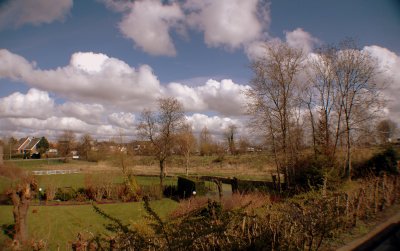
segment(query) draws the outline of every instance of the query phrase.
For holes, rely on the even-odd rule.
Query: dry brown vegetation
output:
[[[373,177],[353,182],[348,186],[336,191],[313,191],[276,202],[271,201],[270,197],[257,194],[241,195],[236,195],[229,199],[224,199],[221,203],[203,198],[191,199],[183,202],[167,221],[162,221],[145,202],[145,208],[149,215],[149,224],[144,232],[144,226],[126,225],[100,211],[102,215],[111,220],[115,235],[91,240],[79,240],[80,244],[84,243],[88,247],[90,242],[96,248],[138,249],[161,250],[272,250],[317,250],[321,248],[323,243],[334,239],[358,225],[360,221],[367,221],[372,218],[387,207],[399,202],[400,196],[400,181],[398,176],[384,176],[379,178]]]

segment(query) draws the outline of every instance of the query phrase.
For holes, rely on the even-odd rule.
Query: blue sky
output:
[[[276,39],[299,46],[308,53],[323,43],[337,43],[347,37],[355,38],[360,47],[369,51],[387,68],[389,77],[395,81],[388,95],[397,96],[400,83],[395,69],[400,69],[400,1],[390,0],[376,1],[372,0],[332,1],[305,0],[301,1],[277,0],[228,0],[202,1],[192,0],[172,1],[144,0],[131,3],[126,1],[98,0],[75,1],[71,0],[8,0],[0,2],[0,136],[48,135],[53,138],[67,128],[78,133],[88,132],[100,138],[112,137],[122,131],[134,138],[134,125],[142,108],[153,108],[158,96],[175,96],[182,102],[196,131],[206,126],[218,133],[232,123],[243,126],[243,93],[251,78],[250,61],[259,53],[257,47],[260,42]],[[398,116],[400,105],[395,102],[388,107],[390,114]]]

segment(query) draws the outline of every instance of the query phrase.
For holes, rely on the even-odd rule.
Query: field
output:
[[[270,176],[271,172],[275,172],[271,158],[264,152],[251,153],[234,156],[228,155],[220,157],[216,156],[193,156],[190,161],[189,172],[192,175],[215,175],[226,176],[249,177],[263,177]],[[84,172],[113,171],[120,172],[120,164],[121,160],[115,157],[111,157],[95,162],[91,162],[76,160],[71,160],[66,163],[56,159],[28,160],[20,160],[6,161],[6,163],[17,166],[29,171],[40,170],[74,169]],[[155,175],[159,174],[158,162],[151,156],[133,156],[124,160],[126,165],[136,174]],[[166,173],[172,175],[179,175],[185,173],[185,161],[183,157],[179,156],[172,156],[166,163],[167,168]]]
[[[58,246],[62,250],[71,250],[71,241],[77,237],[78,232],[83,232],[88,234],[92,233],[94,234],[106,231],[104,227],[107,221],[99,215],[95,213],[91,205],[67,205],[63,206],[31,206],[29,210],[28,219],[28,226],[30,237],[36,240],[43,240],[49,244],[49,250],[56,250]],[[126,222],[134,222],[139,225],[145,214],[142,203],[138,202],[134,203],[128,203],[106,204],[100,206],[104,211]],[[0,242],[7,240],[12,240],[4,233],[4,229],[13,224],[12,211],[12,206],[0,206],[0,226],[2,226],[3,234],[0,235]],[[178,203],[169,199],[162,199],[162,200],[151,202],[152,208],[162,217],[166,217],[168,213],[175,209]]]
[[[80,232],[89,237],[99,233],[108,234],[105,225],[108,221],[96,214],[88,201],[74,200],[64,202],[52,201],[45,205],[40,205],[37,198],[31,204],[28,214],[28,226],[30,238],[37,241],[42,240],[47,244],[48,250],[71,250],[71,244]],[[91,184],[112,183],[117,184],[122,183],[125,178],[120,167],[121,160],[117,157],[95,162],[90,162],[78,160],[71,160],[66,162],[58,160],[21,160],[6,162],[8,166],[18,167],[28,172],[40,170],[75,170],[79,173],[48,175],[35,175],[39,187],[45,189],[49,187],[62,188],[68,187],[76,189],[87,187]],[[240,179],[271,180],[271,175],[275,174],[271,157],[264,153],[255,153],[236,156],[226,156],[222,158],[217,156],[193,156],[189,171],[189,175],[206,175],[228,177],[236,177]],[[154,158],[147,156],[136,156],[132,158],[123,160],[129,171],[134,174],[137,182],[147,192],[154,192],[152,188],[158,188],[159,180],[159,168]],[[142,202],[119,203],[114,201],[123,201],[113,197],[102,201],[104,202],[98,206],[109,214],[120,219],[125,223],[141,227],[144,225],[146,213]],[[182,210],[182,205],[194,205],[196,200],[188,200],[180,204],[174,200],[168,199],[154,200],[160,197],[152,197],[151,206],[162,218],[166,219],[175,209]],[[185,174],[184,158],[175,156],[167,161],[167,176],[163,184],[172,185],[177,185],[177,176]],[[0,225],[3,231],[0,235],[0,243],[12,240],[6,230],[13,227],[12,206],[2,205],[0,209]],[[225,200],[232,200],[227,204],[232,206],[238,204],[247,205],[245,200],[240,202],[241,198],[232,194],[230,185],[223,184],[223,192]],[[376,148],[357,152],[354,156],[355,163],[371,158]],[[4,191],[10,184],[10,180],[0,175],[0,192]],[[213,191],[207,196],[217,196],[216,185],[212,182],[206,182],[206,186]],[[343,192],[358,190],[358,187],[347,187],[346,184],[353,186],[358,183],[342,183]],[[207,202],[207,198],[197,196],[198,198]],[[260,196],[255,200],[261,200]],[[361,222],[358,226],[363,226]]]
[[[45,241],[50,249],[70,250],[71,243],[80,231],[88,234],[94,234],[106,231],[104,227],[107,221],[95,213],[91,205],[38,205],[37,198],[29,209],[28,220],[28,226],[30,238]],[[111,179],[115,183],[121,183],[124,178],[118,165],[118,160],[109,160],[96,163],[83,161],[69,161],[65,163],[59,160],[45,160],[18,160],[5,162],[9,165],[18,167],[28,172],[40,170],[78,170],[80,173],[35,176],[38,182],[38,186],[44,188],[50,185],[57,187],[71,187],[77,189],[85,186],[86,182],[100,182]],[[268,179],[262,167],[255,166],[251,169],[244,170],[243,162],[248,162],[249,155],[246,160],[232,157],[227,159],[222,163],[215,163],[215,157],[194,158],[194,165],[198,166],[190,170],[190,174],[248,177],[255,177],[259,179]],[[135,177],[139,185],[144,186],[159,185],[159,169],[156,162],[150,157],[142,157],[139,159],[129,160],[130,170],[135,174],[140,175]],[[134,224],[140,224],[145,214],[142,202],[130,203],[101,204],[100,207],[108,213],[127,222]],[[12,206],[0,206],[0,225],[3,231],[0,237],[0,242],[12,240],[7,235],[7,230],[13,223]],[[174,185],[177,181],[177,175],[182,175],[185,171],[181,164],[182,160],[178,158],[174,158],[169,162],[167,171],[169,176],[164,181],[166,185]],[[168,199],[163,199],[151,202],[151,206],[161,217],[165,217],[176,208],[178,202]],[[0,192],[4,192],[10,183],[6,178],[0,176]],[[230,185],[223,185],[224,194],[229,194],[231,190]],[[215,190],[215,184],[206,181],[207,187]],[[141,176],[145,174],[150,176]]]

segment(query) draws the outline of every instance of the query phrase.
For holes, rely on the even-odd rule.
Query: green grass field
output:
[[[28,171],[39,170],[43,170],[48,169],[45,167],[58,165],[60,166],[65,165],[65,163],[59,159],[31,159],[27,160],[21,159],[17,159],[19,160],[11,160],[5,161],[5,164],[14,165]]]
[[[29,210],[28,219],[28,225],[30,238],[37,240],[42,239],[48,243],[48,250],[56,250],[59,246],[61,250],[71,250],[71,241],[75,239],[78,232],[95,233],[105,233],[104,224],[109,223],[105,219],[95,213],[91,205],[70,205],[68,206],[31,206]],[[126,203],[108,204],[100,205],[100,208],[109,214],[122,220],[126,223],[133,222],[140,224],[146,214],[142,202]],[[169,199],[164,199],[151,202],[152,207],[163,219],[175,209],[178,203]],[[4,227],[13,224],[12,211],[12,206],[0,206],[0,226],[2,226],[2,232],[0,236],[0,243],[10,238],[4,233]]]
[[[96,184],[101,182],[107,179],[112,179],[113,183],[119,183],[123,182],[123,176],[119,174],[115,173],[91,173],[93,174],[85,173],[79,173],[75,174],[69,174],[49,175],[35,176],[38,182],[38,187],[45,188],[51,185],[57,187],[71,187],[75,189],[85,187],[85,183],[90,179]],[[144,186],[156,185],[159,184],[159,178],[155,176],[136,176],[136,179],[139,185]],[[0,193],[4,192],[10,185],[11,181],[4,177],[0,176]],[[164,185],[177,185],[177,178],[173,177],[166,177],[164,181]]]
[[[79,173],[75,174],[69,174],[51,175],[35,176],[38,181],[38,185],[44,188],[49,185],[53,185],[57,187],[69,187],[78,188],[85,187],[85,182],[89,182],[87,181],[92,179],[93,183],[103,182],[106,178],[108,181],[110,178],[113,183],[119,183],[123,182],[124,177],[122,175],[114,173]],[[159,178],[155,176],[135,176],[136,179],[139,185],[145,186],[146,185],[155,185],[159,184]],[[166,185],[171,185],[176,184],[177,178],[168,177],[164,180]]]
[[[71,250],[71,243],[76,237],[79,232],[91,233],[95,234],[100,232],[105,233],[104,225],[107,221],[95,213],[91,205],[58,205],[56,206],[31,206],[29,210],[28,221],[29,232],[32,239],[38,240],[42,239],[48,243],[48,250],[57,250],[58,246],[61,250]],[[68,187],[79,188],[84,187],[88,182],[97,183],[106,182],[121,183],[124,178],[118,168],[114,168],[99,170],[96,168],[100,167],[105,168],[101,164],[82,161],[71,161],[67,163],[57,161],[42,159],[44,160],[19,160],[7,162],[12,166],[17,166],[27,171],[53,169],[74,169],[83,170],[83,173],[69,174],[35,176],[38,182],[39,187],[45,188],[50,185],[57,187]],[[123,222],[135,224],[143,224],[145,213],[142,203],[118,203],[114,204],[104,204],[99,206],[108,213],[123,220]],[[4,228],[13,224],[12,211],[12,206],[0,206],[0,225],[4,229],[0,235],[0,244],[6,240],[12,240],[6,234]],[[151,206],[161,217],[165,217],[177,207],[178,203],[169,199],[164,199],[151,202]],[[221,167],[220,163],[213,163],[215,156],[208,156],[206,157],[196,157],[193,161],[196,165],[203,166],[208,170],[209,166],[213,166],[217,169]],[[159,176],[136,176],[137,183],[142,186],[159,185]],[[242,159],[235,156],[225,158],[224,163],[231,166],[233,165],[242,164]],[[0,193],[11,183],[7,178],[0,177]],[[164,185],[177,185],[177,177],[167,177],[164,181]],[[214,191],[214,196],[216,196],[216,188],[214,183],[210,182],[206,182],[206,186]],[[181,165],[181,158],[175,158],[171,160],[171,166],[176,165]],[[147,164],[153,164],[154,160],[150,157],[145,157],[142,161]],[[223,185],[224,193],[230,193],[231,189],[229,185]],[[209,175],[214,175],[219,173],[211,170]],[[106,167],[112,163],[106,162]],[[244,172],[242,176],[248,176]],[[250,155],[245,157],[250,159]],[[256,163],[255,168],[259,168]],[[145,166],[142,170],[147,170]]]

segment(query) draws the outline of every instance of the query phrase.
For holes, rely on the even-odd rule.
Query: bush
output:
[[[45,192],[44,197],[46,201],[49,201],[54,200],[56,193],[56,188],[54,184],[48,184],[45,189]]]
[[[73,188],[69,187],[65,187],[63,188],[58,188],[54,198],[57,200],[64,201],[74,200],[76,198],[77,194],[75,190]]]
[[[91,151],[88,153],[87,160],[89,162],[96,162],[96,163],[100,161],[105,159],[104,155],[98,152]]]
[[[264,181],[248,180],[240,180],[236,178],[234,178],[232,184],[232,191],[243,193],[256,192],[267,192],[276,189],[273,182]]]
[[[324,180],[325,176],[334,164],[331,160],[324,155],[318,155],[313,157],[309,156],[304,156],[299,160],[297,162],[295,166],[295,172],[293,175],[293,181],[297,189],[304,190],[308,190],[313,187],[319,187],[323,185]],[[335,177],[330,177],[334,180],[335,180]]]
[[[143,197],[145,196],[149,198],[151,200],[157,200],[162,199],[163,195],[163,193],[161,190],[161,189],[160,185],[147,185],[141,187],[142,191]]]
[[[395,174],[399,174],[398,164],[397,161],[399,158],[398,154],[391,145],[382,152],[376,154],[370,159],[364,162],[359,164],[355,164],[353,170],[353,175],[357,178],[366,177],[372,174],[379,177],[382,173]]]
[[[84,188],[78,188],[78,190],[76,192],[76,196],[75,200],[79,202],[84,202],[88,200],[87,194],[86,193],[86,189]]]
[[[128,184],[124,183],[123,184],[119,184],[115,185],[115,190],[116,190],[115,194],[116,194],[118,199],[124,202],[137,201],[139,201],[142,192],[141,190],[137,191],[132,191],[132,190]]]

